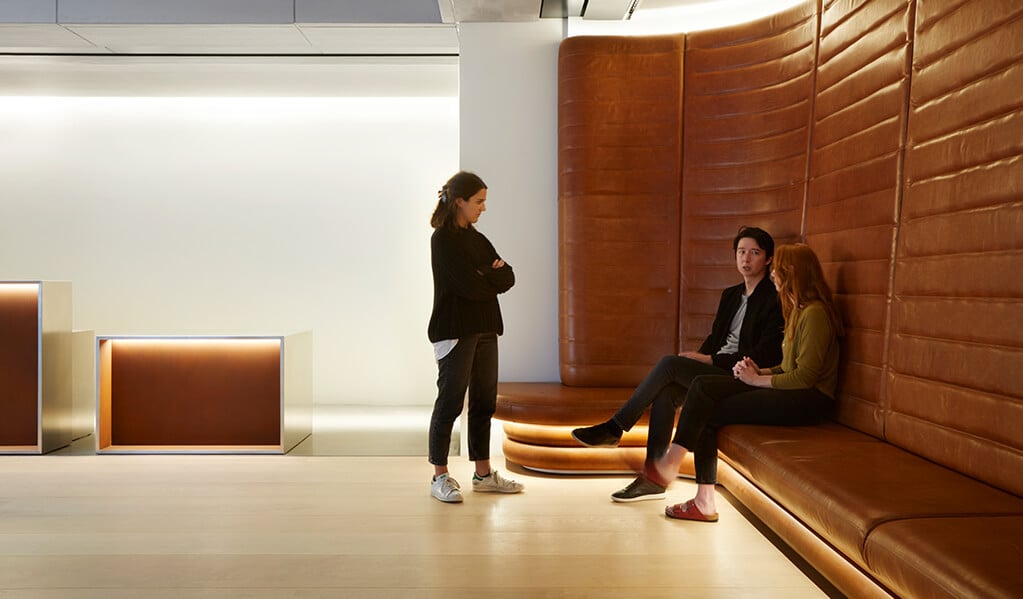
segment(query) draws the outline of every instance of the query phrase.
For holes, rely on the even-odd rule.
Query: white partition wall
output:
[[[434,400],[436,370],[426,332],[432,299],[429,251],[430,219],[438,188],[458,167],[457,57],[345,63],[343,59],[224,59],[120,57],[52,58],[0,57],[0,178],[4,183],[4,218],[0,220],[0,277],[41,277],[75,281],[74,325],[104,334],[192,331],[313,330],[317,335],[312,392],[317,404],[428,405]],[[15,96],[19,80],[26,90],[49,89],[47,96]]]
[[[480,220],[479,227],[516,271],[516,286],[500,298],[507,332],[501,340],[500,376],[503,381],[559,381],[558,351],[557,156],[557,57],[563,27],[560,19],[542,19],[533,23],[464,23],[460,25],[460,159],[461,167],[478,172],[490,187],[486,213]]]
[[[435,398],[436,369],[425,333],[432,302],[428,223],[440,184],[460,167],[477,170],[493,189],[481,228],[515,267],[518,283],[501,301],[507,326],[502,342],[501,379],[532,381],[557,380],[557,276],[556,79],[557,49],[563,33],[558,19],[528,23],[468,23],[461,26],[460,56],[406,59],[194,57],[0,57],[0,180],[4,180],[5,218],[0,220],[0,276],[75,280],[75,326],[121,334],[194,330],[315,330],[317,337],[313,386],[315,404],[429,406]]]
[[[95,432],[96,412],[96,399],[95,332],[90,330],[74,330],[72,334],[72,412],[71,419],[72,439],[76,440],[87,436]]]

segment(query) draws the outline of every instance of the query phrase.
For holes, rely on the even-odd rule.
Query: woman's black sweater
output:
[[[492,268],[493,262],[500,258],[490,241],[470,225],[467,229],[452,230],[445,227],[435,229],[431,239],[432,264],[434,288],[433,309],[428,328],[430,342],[460,338],[466,335],[485,333],[503,334],[503,322],[497,296],[511,288],[516,280],[512,268],[508,263],[497,269]]]

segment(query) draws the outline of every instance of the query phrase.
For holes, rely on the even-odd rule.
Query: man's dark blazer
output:
[[[745,357],[751,357],[760,368],[767,368],[781,364],[782,355],[781,347],[784,331],[784,322],[776,289],[768,276],[764,276],[748,299],[745,317],[741,326],[737,354],[723,354],[717,353],[726,342],[731,322],[740,305],[745,282],[723,290],[711,332],[699,349],[700,353],[711,355],[714,365],[730,372],[734,364]]]

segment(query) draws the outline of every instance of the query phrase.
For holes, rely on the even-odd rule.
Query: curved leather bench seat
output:
[[[504,422],[505,437],[519,443],[555,447],[578,448],[582,446],[571,437],[570,433],[574,426],[566,426],[525,424],[517,422]],[[624,433],[618,448],[645,448],[646,434],[647,430],[645,426],[636,425],[631,431]]]
[[[592,425],[609,419],[628,399],[633,391],[632,387],[572,387],[556,383],[500,383],[498,390],[496,418],[510,422],[575,427]],[[639,423],[646,424],[645,416]]]
[[[645,447],[594,448],[539,445],[524,443],[507,437],[503,444],[503,451],[506,459],[528,469],[543,472],[559,474],[632,474],[641,470],[645,454]],[[679,470],[679,476],[694,477],[694,470],[691,454],[686,456]]]
[[[645,455],[647,414],[631,431],[624,434],[618,448],[592,448],[581,446],[570,435],[572,428],[591,425],[609,419],[628,398],[634,389],[621,387],[571,387],[555,383],[500,383],[496,418],[504,421],[505,442],[503,446],[505,458],[523,467],[538,471],[556,473],[632,473],[641,469]],[[691,458],[687,458],[680,468],[680,474],[691,477],[694,473]]]

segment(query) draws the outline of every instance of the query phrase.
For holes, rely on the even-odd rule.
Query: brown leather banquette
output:
[[[810,1],[757,23],[681,36],[569,38],[562,43],[559,70],[560,383],[502,383],[497,416],[506,421],[505,457],[526,467],[557,472],[631,470],[641,457],[644,431],[638,426],[620,450],[577,448],[567,431],[608,418],[661,355],[694,348],[708,332],[720,290],[737,281],[728,244],[740,225],[758,225],[772,232],[779,243],[803,239],[820,255],[846,320],[838,411],[833,421],[814,427],[727,426],[720,434],[720,482],[843,593],[856,597],[1017,597],[1023,585],[1023,280],[1013,267],[1023,253],[1023,4],[1008,0]]]

